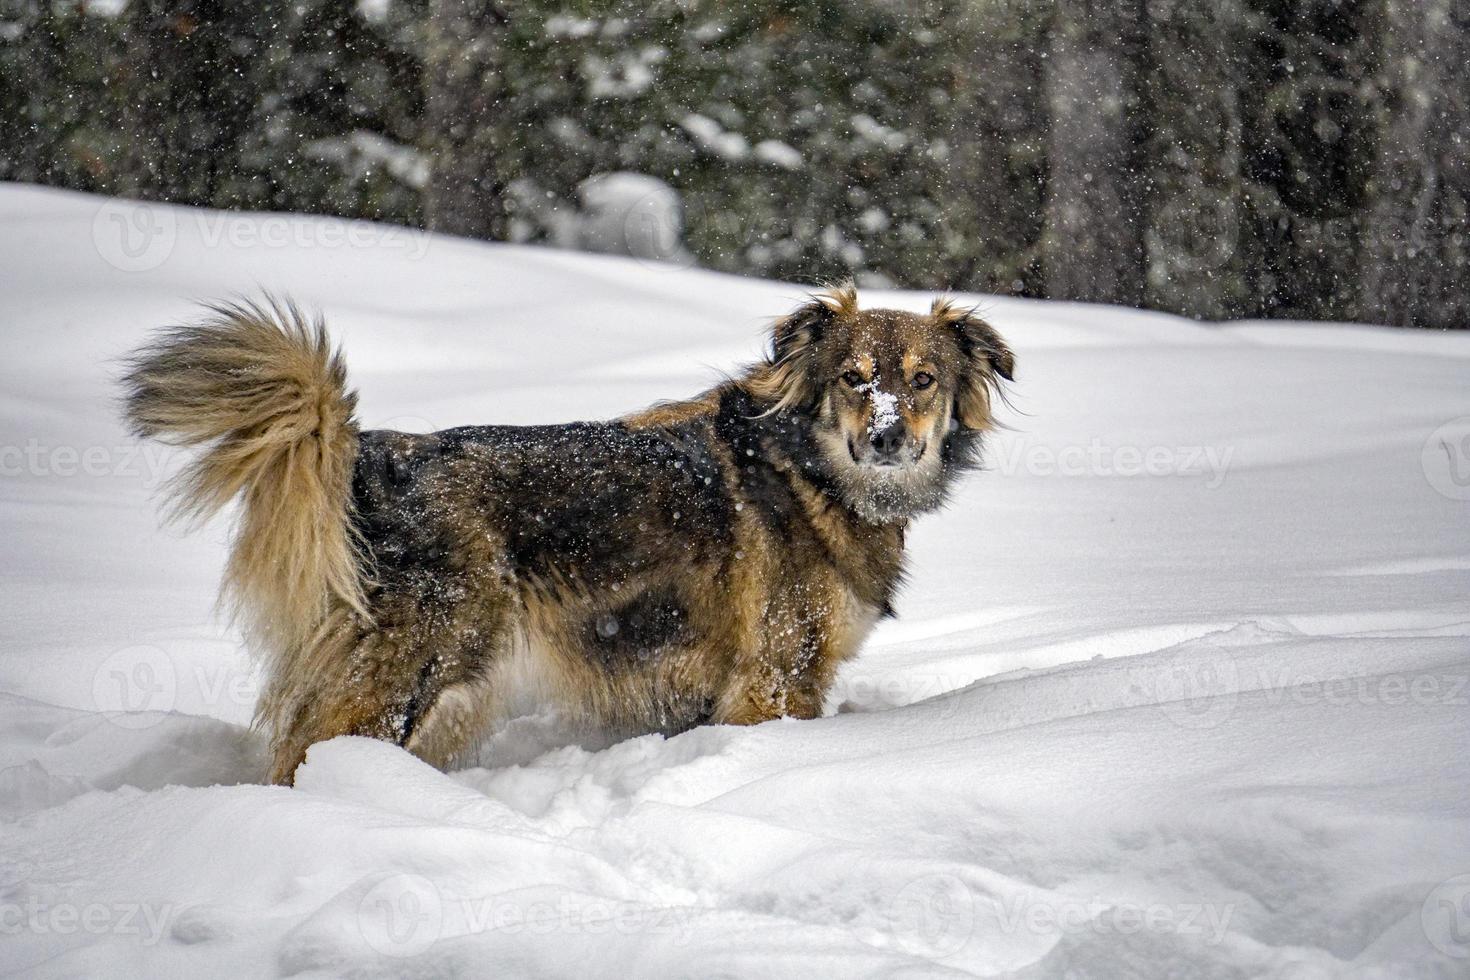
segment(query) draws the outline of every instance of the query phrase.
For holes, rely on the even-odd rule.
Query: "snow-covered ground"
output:
[[[1311,324],[1215,326],[1090,307],[986,298],[988,315],[1019,352],[1015,426],[947,512],[924,519],[911,533],[912,582],[820,719],[568,746],[550,718],[524,718],[488,742],[479,767],[443,775],[387,744],[343,739],[315,747],[293,790],[259,785],[262,740],[246,727],[257,684],[236,634],[211,616],[226,527],[187,536],[157,527],[156,487],[179,458],[129,441],[116,420],[113,359],[199,300],[269,286],[322,309],[345,347],[367,425],[424,430],[471,422],[545,422],[620,414],[654,399],[691,393],[758,352],[766,319],[794,305],[799,288],[627,260],[465,242],[346,222],[163,209],[10,185],[0,188],[0,921],[0,971],[39,976],[433,976],[679,978],[1020,975],[1031,977],[1470,976],[1470,337]],[[921,294],[866,293],[864,303],[921,307]]]

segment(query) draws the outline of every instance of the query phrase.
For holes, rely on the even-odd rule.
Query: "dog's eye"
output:
[[[851,370],[844,372],[841,376],[841,380],[850,387],[856,388],[864,382],[863,376],[856,371]]]
[[[924,372],[919,372],[912,378],[912,384],[915,389],[921,390],[926,389],[933,385],[935,380],[931,374]]]

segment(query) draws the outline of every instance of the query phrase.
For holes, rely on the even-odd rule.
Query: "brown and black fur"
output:
[[[769,359],[698,397],[612,421],[529,427],[463,427],[426,435],[357,430],[340,357],[331,350],[323,328],[287,305],[218,306],[205,324],[172,330],[136,356],[127,377],[127,417],[137,433],[208,448],[177,488],[182,510],[207,516],[238,493],[246,499],[225,586],[267,662],[268,683],[257,717],[273,738],[273,781],[289,782],[311,743],[346,733],[389,739],[439,766],[448,765],[504,713],[509,688],[530,685],[562,709],[618,730],[675,732],[702,723],[752,724],[781,716],[816,717],[839,664],[854,655],[902,582],[904,532],[910,518],[940,505],[955,478],[974,463],[1002,381],[1012,377],[1013,356],[997,334],[970,311],[939,300],[929,315],[861,309],[850,286],[820,295],[775,325]]]

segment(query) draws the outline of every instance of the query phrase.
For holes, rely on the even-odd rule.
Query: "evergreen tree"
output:
[[[1047,294],[1056,298],[1138,305],[1144,297],[1146,188],[1141,150],[1147,137],[1147,122],[1141,95],[1145,36],[1144,0],[1055,0],[1055,18],[1050,30],[1046,80],[1049,126],[1046,195],[1045,274]]]
[[[717,0],[524,0],[496,5],[459,0],[133,0],[116,16],[73,0],[0,0],[0,177],[209,206],[330,213],[428,226],[474,237],[693,258],[712,269],[806,281],[855,275],[862,283],[1004,292],[1142,305],[1199,317],[1357,318],[1402,325],[1469,327],[1470,111],[1470,0],[920,0],[752,0],[734,6]],[[613,187],[683,202],[592,225],[586,216]]]
[[[1376,105],[1378,143],[1367,193],[1371,205],[1364,221],[1361,284],[1361,316],[1376,322],[1435,327],[1464,327],[1470,323],[1470,152],[1470,85],[1465,78],[1470,59],[1470,3],[1465,0],[1388,0]]]
[[[124,139],[111,93],[120,68],[121,44],[112,22],[89,14],[82,6],[38,0],[0,0],[0,180],[28,181],[102,192],[113,192]]]
[[[1245,272],[1247,287],[1254,297],[1252,315],[1301,319],[1351,319],[1357,312],[1356,274],[1360,217],[1365,208],[1373,137],[1370,106],[1379,0],[1249,0],[1255,15],[1250,25],[1255,42],[1248,54],[1253,68],[1246,82],[1244,175],[1252,225],[1248,238],[1254,248]]]
[[[1249,227],[1243,168],[1246,145],[1246,111],[1249,98],[1251,14],[1239,0],[1219,0],[1211,4],[1150,4],[1148,99],[1154,124],[1146,149],[1148,181],[1154,196],[1147,228],[1148,275],[1145,304],[1202,318],[1225,319],[1250,313],[1254,299],[1248,288],[1247,271],[1255,250]]]
[[[328,0],[295,0],[272,21],[267,41],[254,65],[253,102],[238,141],[237,164],[216,189],[216,205],[340,214],[418,224],[426,167],[412,144],[418,139],[422,112],[421,67],[416,58],[423,4],[397,1],[369,15],[367,5]]]
[[[504,69],[506,49],[513,37],[506,13],[495,4],[471,0],[432,0],[425,37],[425,141],[431,160],[425,203],[426,227],[448,233],[488,239],[506,239],[509,227],[506,169],[501,159],[506,140],[537,136],[510,121],[510,108],[504,105],[511,87]],[[530,78],[530,83],[555,88],[563,84],[551,76]]]
[[[239,176],[241,144],[260,96],[261,65],[266,61],[272,31],[289,15],[291,5],[285,0],[263,0],[258,4],[240,4],[225,0],[133,0],[124,13],[121,34],[124,56],[119,82],[123,101],[122,122],[131,137],[127,145],[120,190],[136,196],[197,205],[229,204],[222,190]]]

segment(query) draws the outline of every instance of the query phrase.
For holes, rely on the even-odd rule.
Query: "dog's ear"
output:
[[[819,300],[815,300],[800,307],[773,325],[771,335],[771,363],[776,364],[797,360],[809,356],[816,343],[820,341],[832,317],[832,312],[826,304]]]
[[[856,291],[851,285],[844,285],[814,296],[812,300],[776,322],[771,332],[771,350],[765,367],[750,384],[759,398],[770,403],[770,411],[814,407],[819,395],[819,386],[813,371],[813,358],[816,347],[836,318],[856,309]]]
[[[945,329],[953,330],[966,364],[956,390],[955,417],[959,425],[970,430],[987,430],[993,427],[993,401],[1002,395],[1001,383],[1014,380],[1015,355],[996,330],[978,316],[973,308],[962,307],[947,299],[939,298],[933,302],[932,315]]]

